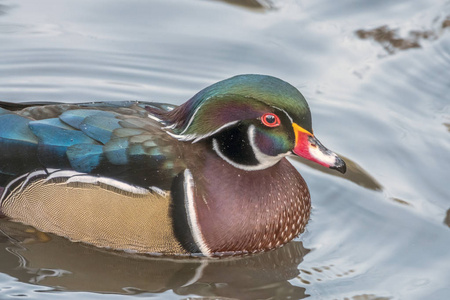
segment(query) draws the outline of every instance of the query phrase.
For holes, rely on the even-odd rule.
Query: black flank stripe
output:
[[[180,243],[185,250],[190,253],[201,253],[200,249],[195,242],[191,232],[188,220],[188,213],[186,210],[185,200],[184,181],[184,172],[181,172],[174,178],[172,183],[171,190],[171,196],[172,200],[171,204],[170,213],[172,219],[174,232],[176,238]]]

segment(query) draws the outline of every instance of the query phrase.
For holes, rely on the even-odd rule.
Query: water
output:
[[[305,234],[281,249],[256,256],[214,261],[152,258],[107,251],[36,232],[29,227],[0,220],[0,299],[11,299],[25,296],[31,299],[108,299],[138,297],[173,299],[185,298],[300,299],[449,299],[450,292],[450,1],[413,1],[285,1],[205,1],[30,1],[0,1],[0,101],[63,101],[140,100],[182,103],[208,84],[241,73],[262,73],[279,77],[298,87],[310,102],[315,133],[325,145],[347,158],[349,173],[342,177],[301,161],[293,161],[309,185],[313,203],[312,217]]]

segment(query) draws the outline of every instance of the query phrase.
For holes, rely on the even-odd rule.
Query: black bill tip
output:
[[[334,169],[338,171],[343,174],[345,174],[347,169],[345,161],[338,157],[336,157],[336,161],[334,165],[329,168]]]

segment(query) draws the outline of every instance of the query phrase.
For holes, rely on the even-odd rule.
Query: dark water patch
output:
[[[445,219],[444,220],[444,224],[446,224],[449,228],[450,226],[450,209],[448,209],[446,215]]]
[[[398,50],[404,50],[412,48],[420,48],[419,37],[410,33],[410,37],[406,38],[402,38],[398,37],[397,30],[390,29],[388,26],[382,26],[377,28],[369,30],[360,30],[356,31],[356,35],[361,39],[371,39],[382,45],[385,50],[390,54],[394,54]],[[429,33],[426,34],[428,37]]]
[[[0,4],[0,16],[7,14],[9,10],[10,10],[14,7],[12,5]]]
[[[432,41],[436,40],[444,33],[443,30],[434,29],[422,30],[411,30],[405,36],[401,37],[398,28],[393,29],[386,25],[384,25],[379,27],[367,30],[363,29],[357,30],[355,33],[357,37],[364,40],[369,39],[374,41],[381,45],[388,54],[394,54],[401,50],[405,50],[415,48],[420,48],[422,47],[421,43],[426,40],[428,41]],[[440,26],[437,27],[440,29],[444,29],[450,26],[450,15],[442,21]]]
[[[446,16],[448,17],[442,22],[442,28],[445,28],[450,27],[450,16]]]
[[[404,205],[411,206],[412,204],[404,200],[397,198],[393,197],[395,198],[392,198],[390,199],[400,204]]]

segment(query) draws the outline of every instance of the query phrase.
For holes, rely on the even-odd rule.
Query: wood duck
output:
[[[290,241],[303,231],[310,215],[310,197],[308,188],[302,177],[286,158],[290,155],[297,155],[344,173],[346,169],[344,161],[321,144],[313,135],[310,110],[302,94],[291,85],[277,78],[261,75],[240,75],[216,83],[204,89],[180,106],[156,103],[130,101],[74,104],[17,104],[2,102],[0,107],[0,203],[1,213],[12,220],[34,226],[38,230],[52,233],[100,247],[159,255],[220,256],[260,252],[276,248]]]

